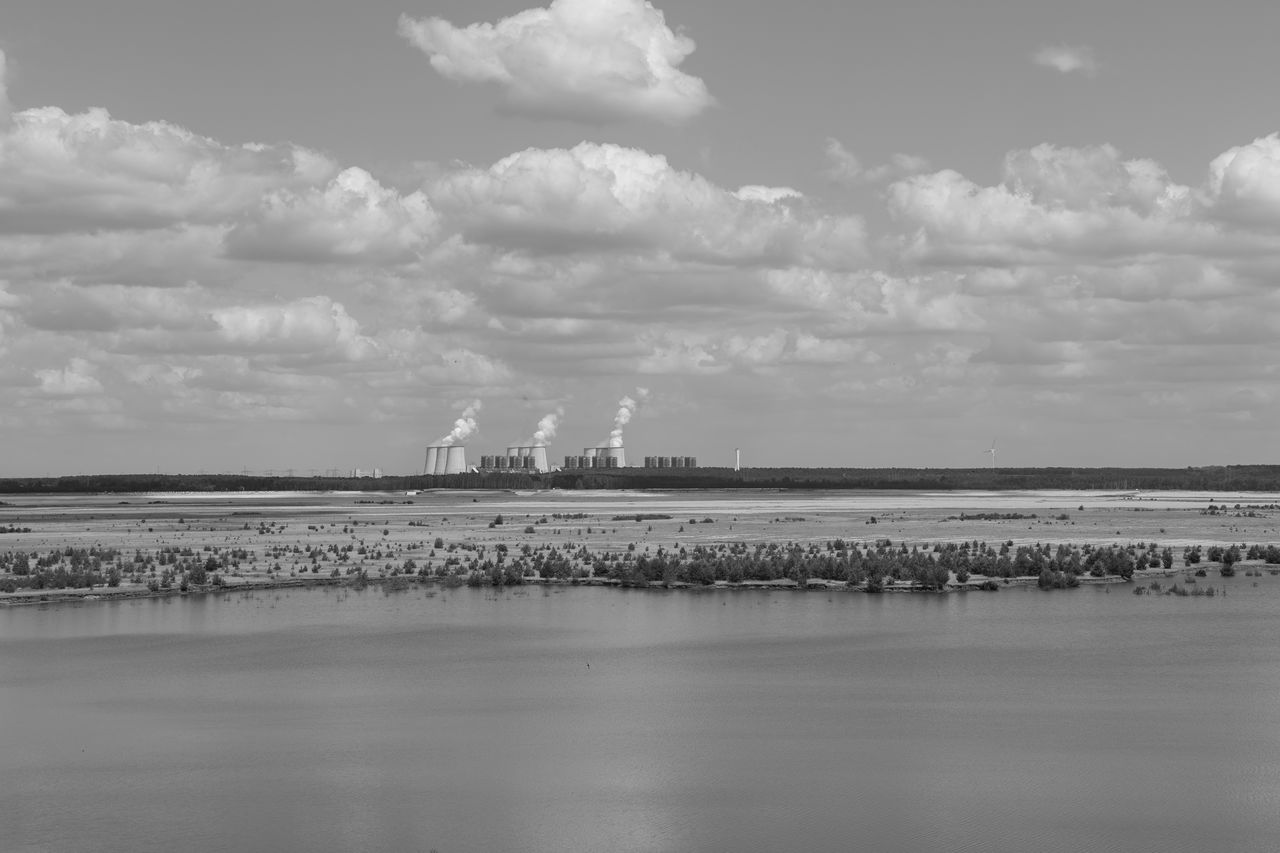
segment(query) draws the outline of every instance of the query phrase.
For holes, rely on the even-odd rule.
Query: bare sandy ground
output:
[[[734,493],[642,494],[596,493],[445,493],[426,494],[109,495],[36,498],[0,495],[0,530],[30,528],[30,532],[0,533],[0,552],[48,553],[69,548],[115,549],[122,552],[127,576],[135,558],[153,557],[168,548],[226,560],[228,551],[244,553],[219,574],[227,585],[327,578],[361,569],[371,577],[391,573],[411,559],[415,568],[439,568],[449,557],[471,558],[480,547],[491,557],[500,543],[513,552],[551,545],[565,554],[619,552],[634,546],[637,553],[730,543],[824,543],[839,539],[869,544],[883,539],[920,546],[960,541],[1105,545],[1154,542],[1175,549],[1177,570],[1183,545],[1280,543],[1280,496],[1195,496],[1134,498],[1093,493],[1042,493],[978,495]],[[145,593],[148,586],[125,581],[117,590],[95,589],[91,594]],[[671,515],[671,519],[634,520],[635,513]],[[996,513],[1023,518],[960,518],[980,513]],[[0,593],[0,600],[24,595]]]

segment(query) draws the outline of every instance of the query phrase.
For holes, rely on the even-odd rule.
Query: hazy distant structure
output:
[[[618,468],[625,466],[625,458],[622,452],[622,448],[585,448],[582,456],[564,456],[564,469],[573,469]]]
[[[464,445],[434,445],[427,448],[426,461],[424,467],[424,474],[430,474],[439,475],[465,473],[467,469]]]
[[[648,397],[648,390],[644,388],[637,388],[635,398],[624,396],[619,400],[612,429],[608,438],[596,446],[584,448],[582,456],[571,462],[572,457],[566,457],[565,468],[617,468],[626,467],[626,461],[623,437],[623,429],[630,421],[639,407]]]
[[[997,453],[996,442],[994,438],[991,447],[989,450],[983,452],[991,455],[992,470],[996,471],[996,457]]]
[[[690,456],[646,456],[644,462],[645,468],[692,468],[697,467],[697,461],[696,457]]]
[[[550,469],[547,447],[543,445],[513,445],[507,447],[505,454],[486,454],[481,457],[480,470],[521,470],[542,473],[548,473]]]
[[[467,469],[464,445],[433,445],[428,447],[424,467],[424,474],[444,475],[449,474],[465,473]]]
[[[465,408],[449,433],[433,444],[427,447],[423,474],[434,474],[438,475],[464,473],[468,470],[465,457],[465,448],[461,443],[473,435],[479,429],[476,418],[482,406],[481,400],[476,399]]]
[[[517,467],[542,473],[547,473],[550,469],[546,445],[521,445],[519,446],[508,446],[507,451],[508,460],[514,458],[520,461],[516,464],[509,467]]]
[[[352,468],[349,476],[352,478],[366,478],[370,477],[375,478],[382,478],[383,474],[382,469],[376,467],[370,472],[369,470],[357,468],[353,469]]]
[[[452,474],[465,473],[467,470],[465,455],[465,447],[461,445],[448,446],[443,474]]]
[[[539,420],[537,427],[530,440],[524,443],[507,446],[505,454],[484,455],[481,459],[480,470],[509,470],[513,469],[541,473],[547,473],[551,471],[547,447],[550,440],[555,436],[559,421],[563,414],[563,408],[557,407],[554,411],[546,414]]]
[[[735,464],[734,468],[735,472],[741,471],[741,453],[740,448],[735,448]]]
[[[626,467],[625,456],[625,450],[621,443],[603,446],[583,448],[583,457],[592,460],[589,464],[580,467],[605,468]]]

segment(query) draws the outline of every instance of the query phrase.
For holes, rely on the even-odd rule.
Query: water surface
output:
[[[520,851],[1134,851],[1273,850],[1280,835],[1280,640],[1280,578],[1233,578],[1228,596],[1211,599],[1132,596],[1127,589],[894,596],[815,592],[648,592],[582,588],[411,592],[292,590],[241,596],[143,600],[0,611],[0,850],[31,851]]]

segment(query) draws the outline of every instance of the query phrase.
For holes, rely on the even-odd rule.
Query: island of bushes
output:
[[[1280,549],[1274,545],[1186,546],[1178,554],[1153,542],[1127,545],[991,545],[977,540],[921,546],[882,540],[861,543],[837,539],[821,544],[771,543],[731,543],[639,551],[634,544],[617,551],[568,550],[546,542],[509,547],[505,544],[447,543],[440,537],[408,547],[415,555],[394,561],[380,548],[353,544],[306,547],[276,544],[260,555],[255,549],[206,547],[202,552],[187,548],[134,549],[132,555],[113,548],[69,548],[37,552],[13,551],[0,553],[0,593],[72,590],[129,590],[136,594],[158,594],[306,583],[385,584],[389,590],[421,583],[499,587],[532,583],[580,583],[635,587],[767,586],[845,588],[866,592],[994,589],[1011,582],[1034,583],[1044,589],[1069,589],[1086,582],[1127,581],[1137,573],[1173,572],[1178,561],[1191,582],[1207,573],[1201,563],[1212,563],[1223,577],[1233,575],[1238,565],[1249,564],[1248,572],[1280,574]]]

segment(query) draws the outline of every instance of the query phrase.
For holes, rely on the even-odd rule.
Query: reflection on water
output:
[[[0,845],[4,851],[275,850],[344,851],[749,851],[754,850],[1141,851],[1271,850],[1280,831],[1274,797],[1280,786],[1280,578],[1232,580],[1228,596],[1209,599],[1142,597],[1099,590],[893,597],[819,593],[666,593],[586,589],[420,592],[276,591],[241,597],[150,600],[0,612]]]

